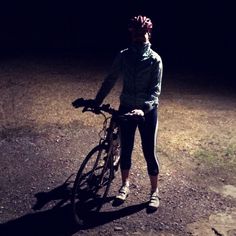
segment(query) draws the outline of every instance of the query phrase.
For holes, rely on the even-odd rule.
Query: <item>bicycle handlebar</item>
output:
[[[100,114],[103,111],[108,113],[112,115],[115,113],[118,113],[118,111],[114,109],[109,105],[111,104],[104,104],[100,106],[96,106],[93,99],[86,100],[82,98],[79,98],[72,102],[73,107],[78,108],[83,107],[82,113],[83,112],[90,111],[96,114]]]
[[[84,98],[79,98],[72,102],[72,106],[76,108],[78,108],[83,107],[83,108],[82,112],[86,112],[88,111],[92,112],[96,114],[101,114],[102,112],[106,112],[112,115],[116,115],[120,118],[119,119],[125,120],[129,120],[144,121],[145,120],[144,116],[136,115],[130,115],[130,113],[120,114],[121,113],[117,110],[111,107],[110,104],[104,104],[100,106],[96,106],[94,100],[90,99],[88,100],[82,99]]]

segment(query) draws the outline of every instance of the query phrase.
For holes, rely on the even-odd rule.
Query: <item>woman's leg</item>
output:
[[[134,146],[135,132],[137,125],[135,123],[127,121],[122,121],[120,124],[120,128],[121,148],[121,155],[120,166],[121,170],[122,184],[124,185],[128,185],[129,183],[129,171],[131,167],[132,162],[131,159],[133,147]]]
[[[139,128],[142,142],[142,146],[144,154],[145,159],[147,164],[147,168],[150,179],[151,187],[151,191],[153,192],[158,190],[158,183],[159,165],[156,148],[157,137],[158,121],[158,117],[157,108],[155,108],[149,112],[145,115],[145,121],[139,124]]]
[[[121,152],[120,167],[121,171],[122,185],[117,196],[116,195],[116,200],[123,202],[127,197],[129,194],[129,174],[131,166],[131,157],[134,144],[135,133],[137,126],[137,124],[133,122],[127,121],[121,121],[120,124],[120,132],[121,148]],[[124,113],[131,111],[129,110],[123,110]]]

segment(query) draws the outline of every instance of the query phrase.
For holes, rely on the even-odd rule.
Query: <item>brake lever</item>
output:
[[[83,113],[86,112],[92,112],[96,114],[100,114],[100,111],[98,107],[97,110],[95,106],[95,108],[88,107],[84,107],[82,111]]]
[[[83,113],[87,111],[88,111],[88,107],[84,107],[82,110],[82,114]]]

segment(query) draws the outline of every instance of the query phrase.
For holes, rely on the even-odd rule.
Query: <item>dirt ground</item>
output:
[[[236,235],[236,97],[234,87],[215,82],[216,75],[190,72],[164,71],[162,91],[159,110],[158,154],[161,167],[159,183],[161,202],[160,208],[153,214],[146,213],[146,203],[148,199],[149,183],[138,132],[136,136],[136,143],[133,153],[133,164],[131,174],[131,193],[126,202],[118,207],[112,206],[112,201],[120,183],[119,173],[113,182],[108,200],[101,212],[88,214],[83,227],[72,225],[69,196],[74,175],[66,182],[69,177],[77,171],[84,157],[97,142],[103,119],[90,113],[84,113],[71,107],[71,102],[79,97],[90,98],[94,97],[110,65],[108,61],[102,62],[89,57],[84,61],[67,56],[62,58],[34,57],[22,57],[3,59],[0,63],[0,196],[0,235],[48,236],[91,235],[160,235],[164,236],[177,235],[199,235],[203,236],[214,235]],[[119,81],[105,101],[117,109],[121,85]]]

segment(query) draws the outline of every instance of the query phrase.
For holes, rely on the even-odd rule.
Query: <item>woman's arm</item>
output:
[[[152,109],[155,105],[158,105],[159,97],[161,93],[162,76],[163,72],[163,66],[161,58],[157,61],[156,61],[154,70],[153,71],[150,86],[149,93],[147,99],[144,104],[143,109],[144,113],[146,113]]]
[[[104,99],[109,93],[115,84],[119,76],[121,69],[121,53],[119,53],[116,57],[112,65],[109,73],[104,80],[101,87],[98,92],[95,98],[95,101],[97,105],[100,105],[103,101]]]

